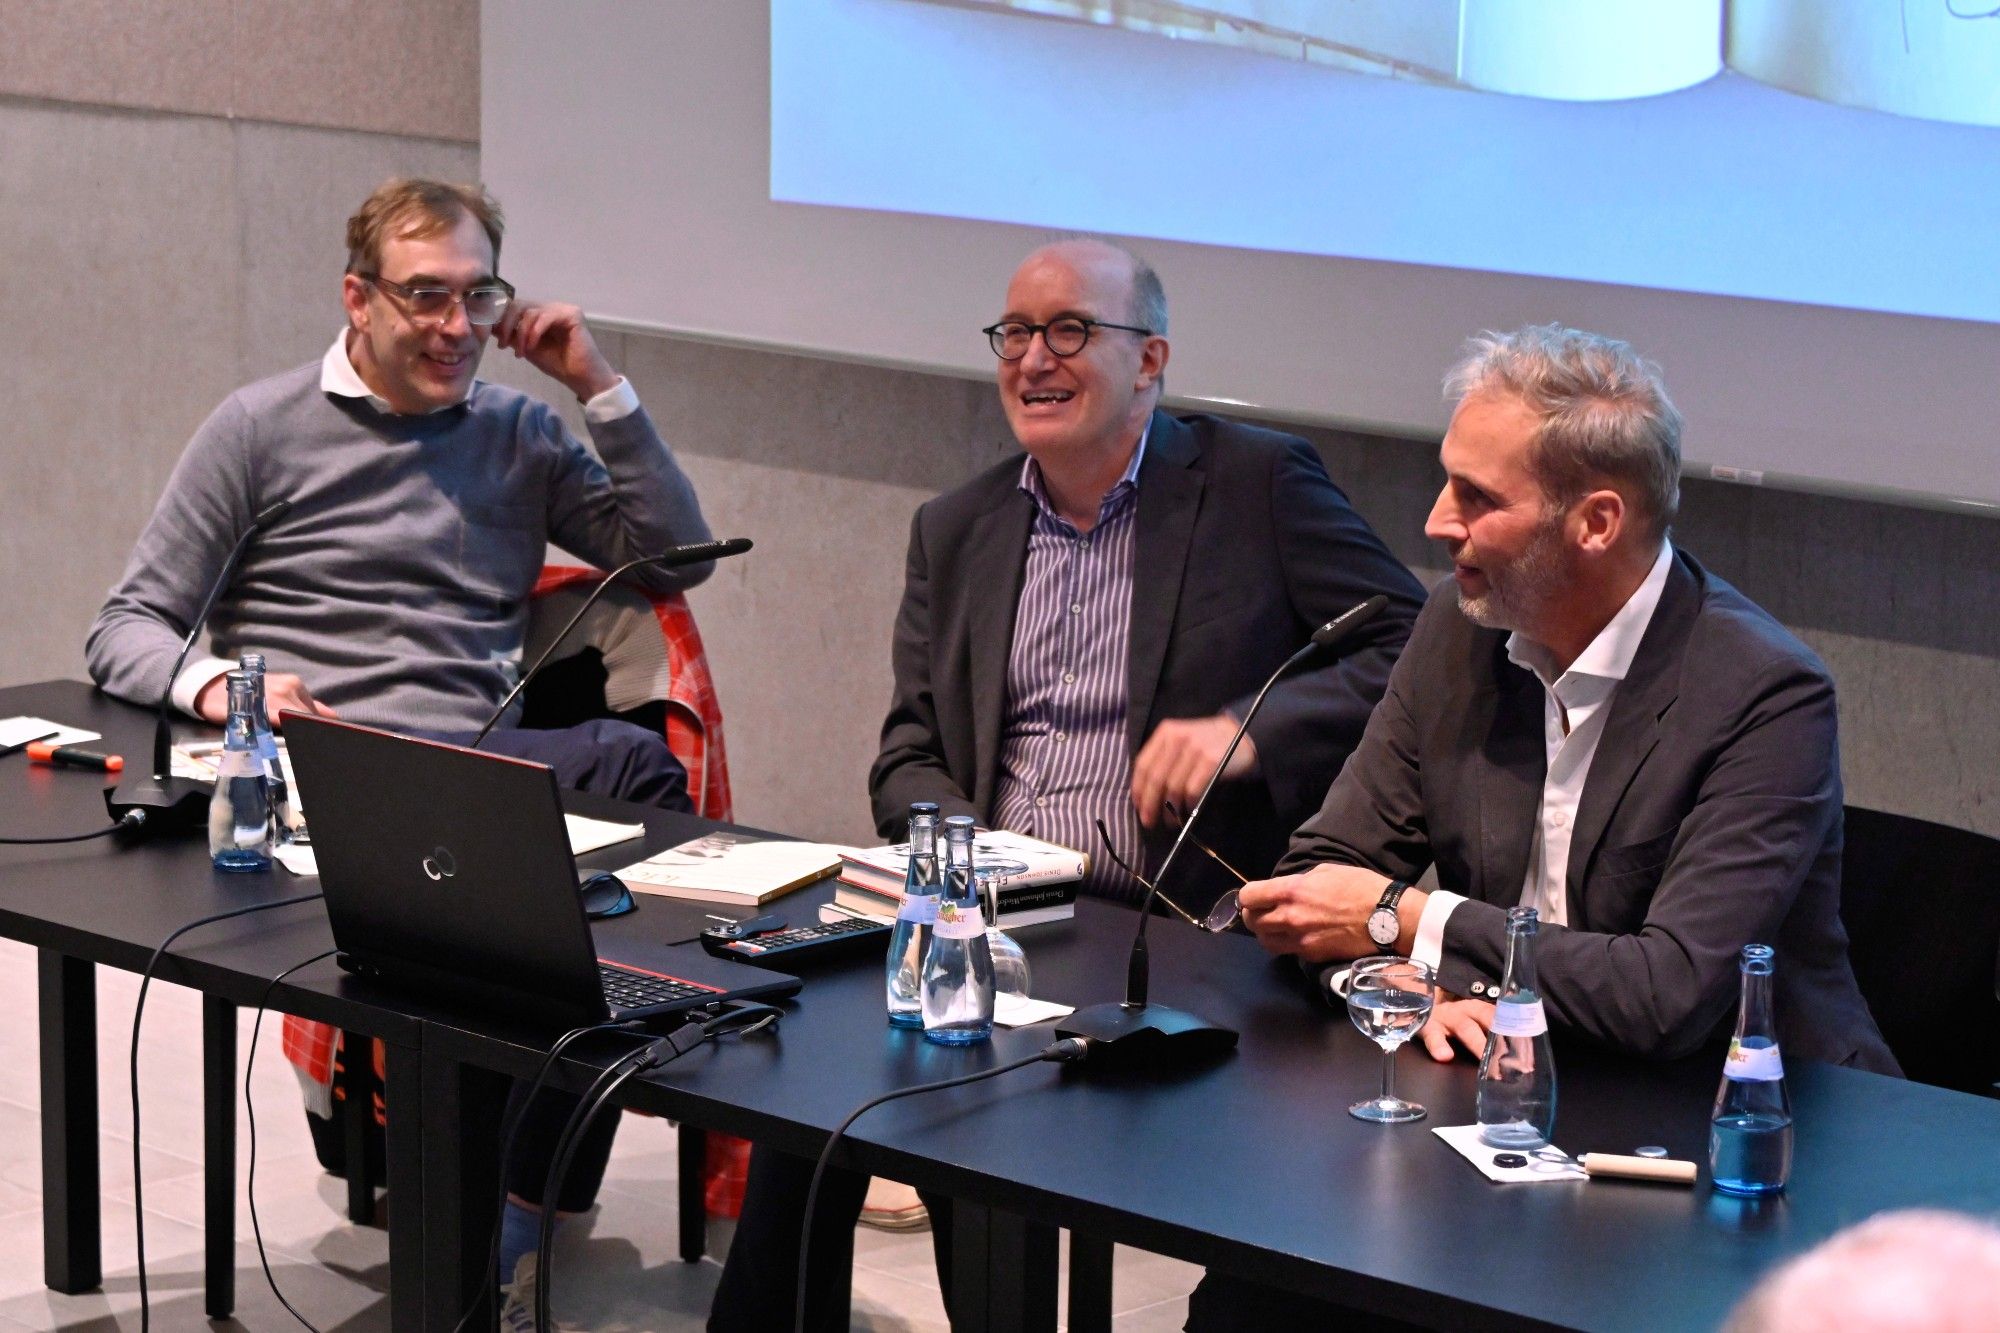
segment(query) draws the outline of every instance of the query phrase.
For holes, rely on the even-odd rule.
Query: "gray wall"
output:
[[[0,3],[0,358],[5,485],[0,496],[0,681],[82,674],[80,639],[187,434],[233,385],[319,355],[337,327],[341,220],[374,183],[392,172],[477,174],[477,9],[473,0],[360,0],[337,8],[262,0]],[[755,537],[755,553],[724,565],[693,597],[721,690],[740,819],[834,839],[868,835],[862,782],[888,691],[887,652],[909,515],[917,502],[1007,452],[1005,427],[988,384],[668,339],[607,333],[603,339],[683,456],[718,534]],[[1827,659],[1839,682],[1850,800],[2000,835],[1992,757],[2000,746],[2000,522],[1861,503],[1689,482],[1678,540],[1795,629]],[[1402,558],[1429,575],[1442,563],[1420,532],[1437,481],[1430,444],[1309,430],[1338,479]],[[486,373],[517,385],[537,378],[497,359]]]

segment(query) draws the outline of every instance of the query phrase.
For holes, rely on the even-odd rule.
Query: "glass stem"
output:
[[[1386,1103],[1395,1101],[1393,1081],[1393,1073],[1397,1049],[1396,1045],[1384,1048],[1384,1057],[1382,1077],[1382,1093],[1381,1100]]]

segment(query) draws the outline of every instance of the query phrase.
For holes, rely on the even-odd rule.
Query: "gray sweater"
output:
[[[478,381],[465,404],[426,416],[399,416],[322,390],[318,362],[236,391],[193,436],[87,639],[90,675],[111,694],[151,705],[168,689],[171,663],[212,578],[255,514],[282,498],[294,503],[289,514],[253,540],[208,624],[216,657],[263,651],[272,671],[297,673],[318,698],[349,720],[375,725],[463,730],[481,725],[517,677],[528,599],[550,542],[600,568],[710,536],[692,487],[643,410],[589,428],[601,462],[572,437],[550,407],[511,389]],[[702,565],[633,578],[656,592],[691,586],[713,567]]]

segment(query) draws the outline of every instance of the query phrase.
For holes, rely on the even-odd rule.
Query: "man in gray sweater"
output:
[[[216,724],[227,714],[223,676],[243,650],[265,653],[270,717],[292,708],[451,739],[470,739],[516,681],[529,599],[549,541],[602,568],[711,537],[692,488],[627,382],[611,369],[574,306],[519,301],[496,272],[503,225],[497,205],[478,187],[395,179],[379,188],[349,221],[342,297],[348,323],[321,360],[234,392],[195,433],[87,640],[91,676],[108,692],[151,706],[168,688],[180,709]],[[495,730],[482,747],[548,763],[565,786],[686,810],[686,776],[657,733],[605,720],[562,731]],[[549,1156],[575,1100],[543,1095],[527,1110],[508,1169],[510,1250],[531,1244]],[[582,402],[595,456],[574,438],[547,405],[473,377],[489,337],[560,382]],[[293,507],[253,542],[210,618],[214,655],[167,675],[210,582],[255,515],[282,499]],[[606,1117],[580,1147],[557,1205],[566,1212],[589,1208],[607,1160],[617,1117]],[[651,592],[699,583],[709,564],[633,575]]]
[[[349,322],[321,360],[234,392],[195,433],[87,640],[90,674],[108,692],[149,705],[170,687],[166,674],[210,581],[255,514],[283,499],[293,510],[253,541],[210,618],[214,655],[187,665],[170,684],[181,710],[218,724],[227,712],[222,675],[246,649],[267,655],[269,711],[299,708],[369,724],[446,736],[479,728],[516,681],[530,594],[549,541],[602,568],[710,536],[693,489],[627,382],[607,364],[576,307],[519,300],[496,272],[502,225],[497,205],[477,187],[394,179],[378,189],[349,221],[342,299]],[[486,747],[550,762],[564,784],[672,806],[684,801],[685,777],[659,737],[615,723],[565,733],[497,732]],[[582,402],[595,457],[538,400],[473,378],[489,337],[561,383]],[[711,565],[632,575],[652,592],[694,585]]]

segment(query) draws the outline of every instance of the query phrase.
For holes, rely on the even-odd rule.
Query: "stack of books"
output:
[[[1072,918],[1078,886],[1090,863],[1087,854],[1020,834],[1003,831],[979,831],[974,841],[974,865],[983,886],[989,886],[997,895],[998,925],[1005,930]],[[911,848],[905,843],[876,848],[844,851],[832,912],[893,920],[902,901]]]

